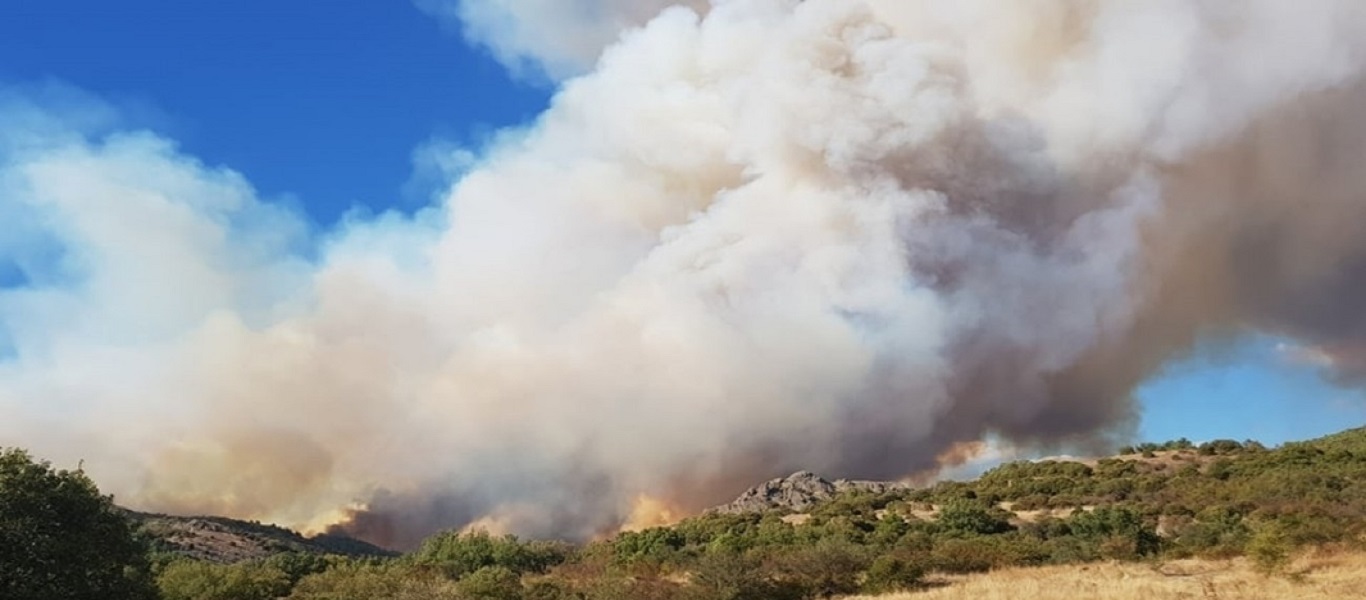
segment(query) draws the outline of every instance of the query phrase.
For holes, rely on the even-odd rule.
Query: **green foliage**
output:
[[[778,600],[803,598],[803,594],[793,586],[777,581],[763,570],[760,559],[750,556],[726,556],[718,554],[703,555],[694,565],[693,582],[696,588],[696,600]]]
[[[840,496],[813,509],[812,514],[824,517],[833,517],[840,516],[849,517],[854,516],[871,518],[880,510],[884,508],[890,503],[899,499],[900,495],[895,492],[878,494],[866,491],[854,491]]]
[[[800,546],[771,554],[766,567],[776,574],[778,580],[799,591],[806,597],[825,597],[856,592],[859,587],[858,577],[870,564],[873,557],[869,549],[863,546],[837,538],[829,538],[808,546]]]
[[[912,589],[920,585],[926,573],[926,561],[917,561],[893,555],[883,555],[875,559],[868,568],[862,586],[862,591],[871,594],[883,594]]]
[[[559,581],[551,580],[541,580],[528,583],[525,587],[522,596],[523,600],[569,600],[575,597],[569,585]]]
[[[1217,440],[1200,444],[1197,449],[1199,454],[1208,456],[1213,455],[1222,455],[1235,454],[1243,450],[1243,445],[1235,440]]]
[[[1267,575],[1282,573],[1289,563],[1292,546],[1288,538],[1281,527],[1275,524],[1270,524],[1263,527],[1252,536],[1246,547],[1246,552],[1258,572]]]
[[[134,600],[155,597],[146,546],[135,537],[131,524],[107,496],[102,496],[92,481],[80,471],[53,470],[47,462],[35,462],[24,450],[0,449],[0,597],[9,600],[95,600],[104,598]]]
[[[891,514],[878,520],[870,533],[866,538],[868,543],[883,548],[887,548],[894,545],[912,530],[911,524],[899,515]]]
[[[1140,515],[1131,509],[1124,507],[1100,507],[1092,511],[1079,511],[1065,521],[1065,525],[1073,535],[1100,545],[1100,555],[1105,558],[1130,560],[1155,554],[1160,550],[1161,540],[1152,527],[1148,526]]]
[[[322,572],[341,561],[346,560],[340,557],[310,553],[288,552],[270,556],[261,562],[262,566],[276,569],[285,574],[291,588],[305,576]]]
[[[595,581],[573,597],[577,600],[671,600],[677,598],[686,598],[690,600],[711,600],[718,597],[710,595],[706,590],[696,587],[686,588],[675,582],[655,578],[625,579],[610,578]]]
[[[613,544],[614,559],[620,564],[626,565],[647,562],[658,564],[665,562],[675,557],[678,550],[686,544],[685,534],[672,528],[652,528],[637,532],[624,532],[617,537]],[[727,534],[723,533],[712,539],[714,543]]]
[[[1001,552],[996,541],[985,537],[948,539],[936,544],[931,557],[931,563],[936,570],[947,573],[966,573],[985,572],[1010,563]]]
[[[465,576],[457,583],[456,588],[462,596],[471,600],[519,600],[522,596],[522,589],[519,574],[504,566],[485,566]]]
[[[465,600],[458,591],[455,583],[431,571],[391,564],[370,564],[359,562],[345,562],[323,572],[307,576],[300,580],[288,597],[289,600]]]
[[[564,561],[570,550],[562,545],[543,542],[523,542],[514,536],[494,537],[485,532],[462,533],[448,532],[429,537],[417,551],[407,557],[412,564],[438,569],[451,579],[457,579],[486,567],[503,567],[515,573],[539,573],[554,565]]]
[[[165,566],[157,576],[157,584],[163,600],[272,600],[288,594],[291,586],[290,576],[279,568],[261,563],[244,563],[232,565],[220,565],[187,559],[183,559]]]
[[[1013,529],[1006,516],[1001,511],[987,507],[978,502],[966,500],[956,500],[944,506],[939,516],[938,523],[942,531],[949,535],[961,536],[990,535],[1002,533]]]
[[[1221,506],[1212,506],[1200,512],[1195,518],[1195,522],[1184,531],[1176,540],[1179,545],[1197,554],[1213,557],[1228,557],[1241,554],[1251,533],[1240,513],[1232,508]]]
[[[1049,556],[1043,541],[1016,531],[1007,534],[964,538],[949,538],[936,541],[930,556],[931,566],[934,570],[950,573],[963,573],[980,572],[1009,566],[1036,565],[1048,562]]]

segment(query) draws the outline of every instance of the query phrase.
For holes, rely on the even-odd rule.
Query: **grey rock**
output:
[[[845,493],[858,491],[876,493],[883,493],[899,489],[908,489],[909,485],[895,482],[840,480],[831,481],[808,471],[800,471],[791,475],[765,482],[746,491],[730,503],[713,508],[711,512],[734,514],[758,512],[774,509],[787,509],[801,513]]]

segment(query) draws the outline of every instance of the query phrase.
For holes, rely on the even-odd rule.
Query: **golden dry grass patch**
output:
[[[1255,573],[1246,560],[1220,561],[1181,560],[1157,565],[1119,563],[1006,569],[987,574],[930,579],[934,587],[928,590],[875,597],[859,597],[862,600],[1036,600],[1082,599],[1111,600],[1354,600],[1366,598],[1366,553],[1346,554],[1315,553],[1296,560],[1289,569],[1290,576],[1265,576]]]

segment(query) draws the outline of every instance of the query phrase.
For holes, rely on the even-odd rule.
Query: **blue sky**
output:
[[[327,224],[354,204],[378,208],[409,205],[422,201],[405,192],[415,147],[435,136],[469,143],[496,127],[523,122],[542,110],[550,90],[511,82],[503,69],[483,53],[470,50],[456,33],[405,1],[338,2],[326,0],[176,2],[168,0],[18,0],[6,2],[0,16],[0,80],[21,83],[55,80],[76,86],[122,106],[181,143],[186,153],[242,171],[265,196],[293,195],[308,214]]]
[[[1138,395],[1145,410],[1139,436],[1146,440],[1165,440],[1183,436],[1195,439],[1252,439],[1274,443],[1305,438],[1358,426],[1366,422],[1366,395],[1359,389],[1344,388],[1330,383],[1316,366],[1296,359],[1290,342],[1262,336],[1252,336],[1237,343],[1202,348],[1192,356],[1169,365],[1165,371],[1140,388]]]
[[[484,52],[466,45],[457,34],[407,2],[300,0],[191,2],[162,0],[10,0],[0,16],[0,81],[24,86],[58,81],[94,93],[182,143],[183,152],[243,173],[265,197],[293,205],[321,225],[331,224],[352,207],[408,210],[423,203],[422,190],[413,188],[413,151],[435,138],[471,144],[498,128],[527,122],[546,106],[551,89],[515,81]],[[1216,350],[1207,349],[1171,366],[1137,392],[1144,408],[1140,438],[1254,438],[1273,443],[1318,435],[1361,424],[1366,418],[1366,400],[1360,391],[1338,388],[1321,377],[1316,367],[1287,359],[1277,340],[1258,337]],[[0,268],[0,285],[15,275]]]

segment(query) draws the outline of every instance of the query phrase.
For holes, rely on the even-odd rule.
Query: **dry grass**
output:
[[[1299,559],[1289,568],[1290,576],[1268,577],[1254,573],[1246,561],[1174,561],[1158,566],[1139,564],[1098,564],[1079,566],[1009,569],[981,575],[932,579],[933,588],[925,591],[883,596],[877,600],[1047,600],[1070,599],[1119,600],[1354,600],[1366,598],[1366,553],[1317,553]]]
[[[1011,524],[1017,526],[1027,523],[1036,523],[1045,518],[1052,518],[1065,519],[1080,511],[1092,512],[1097,507],[1088,505],[1077,508],[1048,508],[1032,510],[1015,510],[1015,502],[1002,502],[998,506],[1012,514]]]

